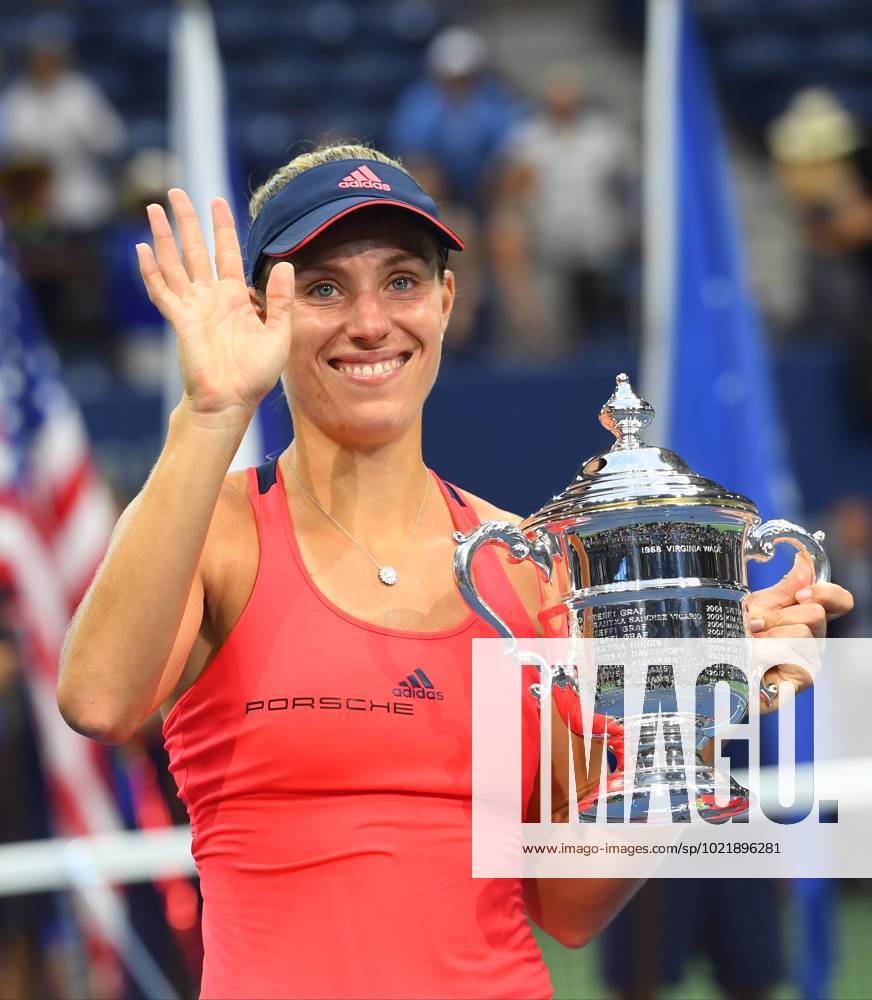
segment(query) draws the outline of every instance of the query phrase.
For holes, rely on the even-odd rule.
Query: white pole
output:
[[[158,830],[138,831],[122,830],[80,838],[52,838],[0,845],[0,897],[76,887],[75,869],[70,867],[70,858],[82,857],[79,847],[86,850],[90,869],[103,881],[112,884],[146,881],[197,874],[191,854],[191,832],[187,825]]]
[[[65,868],[71,884],[87,908],[104,937],[110,942],[132,978],[148,1000],[178,1000],[177,993],[127,918],[125,906],[101,872],[88,842],[76,837],[65,844],[63,855]]]
[[[678,264],[676,257],[677,202],[676,168],[678,45],[682,0],[648,0],[644,84],[644,216],[643,239],[643,333],[640,363],[640,391],[656,406],[659,434],[668,436],[671,417],[672,334],[675,282]]]
[[[211,200],[222,196],[233,206],[232,190],[227,159],[226,109],[223,67],[212,12],[205,0],[180,0],[171,38],[169,108],[171,146],[182,173],[179,183],[189,194],[202,225],[204,240],[210,255],[214,256],[214,238],[211,226]],[[169,331],[165,354],[165,419],[181,397],[182,388],[176,353],[174,335]],[[263,458],[258,421],[255,415],[230,467],[232,471],[256,464]]]
[[[170,85],[170,141],[183,175],[180,179],[186,188],[202,223],[204,240],[211,256],[214,252],[214,239],[210,223],[210,203],[214,197],[223,197],[231,201],[231,186],[227,162],[227,143],[225,116],[225,92],[222,63],[212,13],[205,0],[184,0],[180,3],[171,40]]]

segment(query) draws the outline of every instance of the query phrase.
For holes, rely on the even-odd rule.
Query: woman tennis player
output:
[[[204,997],[549,997],[552,987],[526,916],[565,945],[581,946],[606,924],[636,887],[627,881],[471,879],[471,639],[494,634],[464,606],[453,581],[451,535],[494,517],[518,519],[439,479],[422,461],[422,407],[434,382],[456,288],[446,254],[463,249],[460,239],[440,222],[435,204],[397,162],[367,147],[341,145],[297,157],[253,196],[247,276],[228,204],[213,202],[216,279],[191,202],[180,189],[170,192],[182,254],[161,207],[148,209],[154,244],[136,247],[150,298],[176,330],[185,393],[172,415],[164,449],[141,493],[121,516],[109,551],[72,624],[64,652],[58,698],[64,716],[76,730],[103,741],[123,741],[160,706],[173,774],[189,811],[203,896]],[[758,626],[774,634],[821,634],[827,615],[849,610],[851,596],[835,585],[810,585],[802,560],[778,587],[756,594]],[[296,437],[277,460],[239,474],[227,471],[259,402],[281,377],[292,411]],[[528,565],[506,569],[484,552],[481,584],[519,635],[536,630],[537,584]]]

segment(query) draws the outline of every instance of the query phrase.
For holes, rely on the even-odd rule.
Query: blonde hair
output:
[[[343,160],[357,160],[361,159],[379,162],[396,168],[411,177],[411,173],[398,161],[375,149],[361,144],[347,144],[325,145],[306,153],[299,155],[273,173],[268,180],[254,191],[249,201],[249,211],[252,221],[256,218],[266,202],[279,192],[292,180],[303,172],[327,163]]]

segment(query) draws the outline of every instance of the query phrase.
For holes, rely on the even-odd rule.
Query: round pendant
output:
[[[378,577],[382,583],[388,586],[394,586],[398,581],[398,575],[397,570],[390,566],[384,566],[379,568],[378,573]]]

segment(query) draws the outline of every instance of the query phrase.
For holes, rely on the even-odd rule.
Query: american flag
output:
[[[51,793],[55,834],[71,838],[122,829],[123,822],[113,796],[106,748],[74,733],[63,720],[56,705],[57,670],[66,629],[105,552],[117,514],[108,490],[96,474],[81,413],[61,378],[57,357],[44,337],[29,292],[16,271],[13,254],[0,221],[0,585],[11,595],[15,620],[24,650],[25,675],[34,711],[46,780]],[[130,964],[135,938],[127,922],[126,910],[107,885],[95,883],[86,872],[88,906],[78,909],[85,933],[90,994],[97,997],[117,997],[123,987],[116,951],[146,996],[173,997],[176,993],[140,946],[138,966]],[[168,877],[159,882],[169,913],[171,901],[192,926],[196,917],[196,894],[184,878]],[[137,811],[152,827],[168,825],[165,807],[157,792],[140,798]],[[150,776],[139,766],[139,784]],[[189,932],[184,943],[191,949]]]
[[[11,596],[14,619],[23,647],[25,674],[37,723],[41,752],[54,807],[54,821],[58,835],[80,835],[117,829],[122,825],[104,774],[105,750],[69,730],[58,712],[55,696],[57,667],[67,625],[105,550],[116,515],[111,497],[96,475],[79,409],[61,380],[58,360],[42,333],[30,295],[16,270],[14,253],[0,222],[0,582]]]

